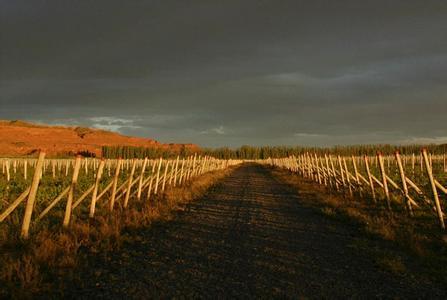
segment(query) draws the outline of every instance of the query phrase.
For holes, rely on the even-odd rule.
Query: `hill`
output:
[[[8,121],[0,120],[0,156],[23,156],[35,154],[40,149],[44,150],[49,156],[58,156],[71,155],[82,152],[87,153],[93,153],[96,157],[101,157],[101,146],[129,146],[155,148],[161,148],[169,150],[179,150],[184,146],[191,150],[200,150],[198,146],[191,144],[162,144],[155,140],[149,138],[131,137],[122,135],[118,133],[97,129],[82,127],[54,126],[50,126],[30,123],[22,121]]]

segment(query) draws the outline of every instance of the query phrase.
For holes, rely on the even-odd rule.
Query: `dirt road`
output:
[[[82,284],[66,291],[66,297],[87,298],[150,298],[183,296],[198,298],[269,298],[274,297],[303,298],[411,298],[442,297],[444,292],[441,287],[435,287],[409,276],[398,275],[381,270],[368,255],[352,244],[356,236],[361,234],[357,229],[326,217],[313,208],[303,204],[292,188],[277,180],[269,169],[258,165],[247,164],[238,168],[199,200],[191,204],[173,220],[140,232],[140,241],[127,244],[121,250],[105,260],[96,260],[89,270],[81,270]]]

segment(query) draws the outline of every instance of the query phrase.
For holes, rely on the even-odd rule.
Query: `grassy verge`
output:
[[[201,196],[218,181],[229,173],[230,170],[212,172],[202,176],[182,187],[170,188],[164,193],[151,198],[150,201],[130,201],[130,207],[124,209],[118,205],[117,209],[112,213],[100,215],[91,220],[74,220],[68,229],[50,227],[34,232],[29,240],[23,241],[18,236],[0,236],[0,286],[0,298],[31,298],[37,294],[43,295],[49,292],[54,295],[59,291],[63,290],[63,283],[74,276],[77,266],[86,261],[86,256],[118,250],[124,241],[129,239],[132,232],[139,229],[150,227],[153,222],[170,220],[176,211],[186,204]]]
[[[418,214],[412,218],[407,215],[404,209],[396,209],[391,213],[386,209],[385,200],[379,199],[376,205],[372,199],[365,198],[358,195],[350,196],[332,192],[328,189],[313,182],[283,170],[273,169],[272,171],[277,178],[293,187],[300,196],[300,200],[325,216],[356,228],[361,232],[360,237],[355,237],[351,246],[370,255],[375,261],[378,267],[390,272],[401,275],[416,276],[423,280],[427,280],[436,282],[447,287],[447,269],[443,266],[447,265],[447,242],[446,233],[441,230],[434,215]]]

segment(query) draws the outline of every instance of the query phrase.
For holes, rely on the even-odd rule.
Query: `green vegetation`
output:
[[[83,127],[76,127],[74,130],[79,137],[82,138],[83,138],[88,134],[93,132],[93,130],[89,128]]]
[[[30,238],[26,240],[20,239],[20,229],[25,206],[23,202],[0,226],[0,264],[2,268],[0,272],[0,299],[25,299],[44,296],[50,292],[54,294],[62,291],[61,280],[78,276],[74,268],[85,262],[89,255],[105,254],[117,249],[132,236],[132,232],[139,229],[150,227],[152,223],[170,219],[176,209],[200,196],[211,186],[228,172],[224,170],[207,173],[181,186],[172,187],[156,195],[152,194],[149,201],[144,193],[144,201],[139,201],[134,197],[129,203],[129,207],[123,208],[122,201],[117,201],[114,211],[110,212],[107,207],[108,200],[104,199],[97,203],[95,219],[88,219],[89,207],[88,199],[74,210],[69,228],[61,227],[66,203],[65,197],[41,222],[36,219],[40,212],[66,187],[71,183],[72,167],[66,177],[63,170],[56,173],[56,178],[52,177],[51,170],[47,169],[40,182],[33,219]],[[11,173],[11,182],[6,182],[4,176],[0,176],[0,213],[30,184],[32,176],[25,180],[19,168],[16,173]],[[81,167],[75,194],[75,200],[94,182],[94,173],[91,169],[88,173]],[[100,189],[101,191],[113,177],[114,169],[109,172],[105,167]],[[119,184],[124,183],[130,171],[124,165],[119,178]],[[28,171],[31,175],[35,171],[30,165]],[[58,299],[64,295],[57,295]],[[110,197],[109,191],[106,198]]]
[[[124,146],[102,146],[102,156],[105,158],[115,159],[120,158],[127,159],[134,158],[138,158],[142,159],[147,157],[147,158],[151,159],[163,157],[164,158],[173,158],[178,156],[185,157],[195,153],[183,144],[178,150],[173,148],[168,149],[160,147],[146,147]]]
[[[439,145],[432,144],[428,145],[421,145],[419,144],[405,145],[376,144],[378,145],[363,145],[337,146],[325,148],[313,147],[289,146],[244,146],[234,149],[226,147],[211,149],[213,148],[204,148],[197,152],[202,155],[206,155],[222,159],[261,159],[287,157],[292,155],[296,156],[307,152],[321,154],[330,153],[348,156],[353,155],[374,155],[379,151],[386,155],[391,155],[398,150],[402,154],[418,154],[422,148],[426,148],[431,154],[443,154],[447,152],[447,144]],[[192,151],[184,146],[177,151],[168,149],[125,146],[104,146],[102,149],[102,155],[106,158],[145,158],[143,157],[154,158],[162,157],[165,158],[171,158],[178,155],[185,156],[193,154]]]
[[[228,148],[204,149],[203,153],[217,158],[236,159],[262,159],[287,157],[293,155],[297,156],[306,152],[313,153],[320,155],[327,153],[335,154],[344,156],[357,155],[374,155],[379,151],[386,155],[394,154],[398,150],[402,154],[418,154],[422,148],[426,148],[431,154],[444,154],[447,150],[447,144],[441,145],[437,145],[433,144],[429,145],[421,145],[417,144],[411,145],[400,145],[378,144],[376,145],[361,145],[337,146],[324,148],[318,147],[305,147],[297,146],[293,147],[289,146],[263,146],[259,147],[251,146],[245,146],[235,149]]]
[[[273,169],[274,174],[281,180],[295,187],[301,201],[327,217],[353,226],[364,234],[364,238],[357,238],[352,241],[352,247],[368,254],[376,263],[380,269],[402,276],[411,276],[411,269],[417,269],[419,274],[427,280],[432,280],[443,284],[447,284],[447,270],[443,267],[447,262],[447,250],[446,246],[447,238],[444,231],[440,230],[433,213],[425,209],[416,209],[414,217],[409,217],[407,212],[404,208],[400,198],[392,197],[392,212],[387,210],[383,195],[379,192],[377,204],[369,195],[356,193],[352,197],[347,193],[338,193],[328,187],[321,186],[309,179],[304,180],[302,176],[279,169]],[[383,243],[392,245],[397,250],[392,252],[385,251],[379,246]]]

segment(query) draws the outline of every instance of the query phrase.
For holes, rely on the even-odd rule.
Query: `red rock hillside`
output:
[[[0,156],[22,156],[34,154],[40,149],[44,150],[49,156],[66,155],[70,153],[77,153],[83,151],[94,153],[97,157],[101,157],[101,146],[126,146],[149,147],[160,147],[166,149],[178,150],[184,145],[189,149],[194,151],[199,150],[198,146],[191,144],[162,144],[154,140],[146,138],[130,137],[116,133],[103,130],[79,127],[48,126],[33,124],[21,121],[0,121]]]

